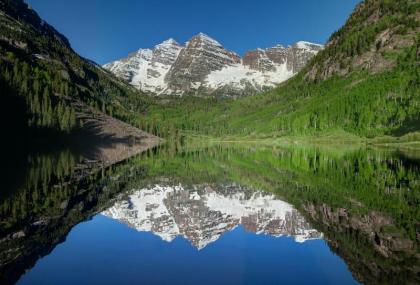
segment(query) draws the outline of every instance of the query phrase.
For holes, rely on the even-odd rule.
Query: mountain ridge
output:
[[[270,48],[263,49],[259,48],[248,51],[241,58],[237,53],[227,50],[218,41],[203,33],[199,33],[183,44],[180,44],[171,38],[156,45],[151,49],[140,49],[119,60],[108,63],[102,66],[141,90],[158,95],[215,95],[225,97],[238,97],[244,95],[251,95],[271,88],[293,76],[303,68],[310,59],[322,49],[322,45],[301,41],[286,47],[280,44]],[[165,61],[157,59],[157,54],[167,57]]]

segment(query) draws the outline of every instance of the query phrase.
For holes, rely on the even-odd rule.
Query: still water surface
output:
[[[366,149],[260,148],[235,146],[214,146],[210,147],[181,148],[165,147],[153,150],[105,169],[67,151],[50,154],[31,154],[19,174],[24,178],[19,185],[14,185],[2,196],[0,238],[0,280],[6,284],[280,284],[346,284],[417,283],[419,276],[419,230],[420,164],[416,153]]]

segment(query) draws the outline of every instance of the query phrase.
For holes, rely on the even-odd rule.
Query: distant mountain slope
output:
[[[163,107],[157,107],[149,114],[157,124],[173,125],[177,128],[214,136],[226,136],[279,137],[283,136],[351,133],[358,136],[371,137],[386,135],[399,136],[420,130],[420,1],[404,0],[366,0],[357,6],[345,25],[338,31],[332,35],[325,48],[316,55],[301,72],[272,91],[230,102],[213,100],[184,99],[181,103],[175,100],[162,102]]]
[[[39,17],[27,4],[20,0],[0,0],[0,86],[4,101],[9,103],[2,105],[2,115],[6,121],[12,118],[23,119],[23,123],[33,128],[68,132],[78,125],[75,109],[69,104],[66,98],[70,97],[123,120],[130,121],[134,111],[142,113],[147,103],[140,93],[130,86],[103,69],[95,63],[81,57],[73,51],[67,39]],[[20,110],[9,108],[14,101],[19,101]]]
[[[304,42],[300,42],[288,47],[278,46],[266,49],[259,49],[247,52],[243,58],[233,52],[227,50],[217,41],[202,33],[198,33],[183,45],[178,44],[175,40],[169,39],[151,49],[141,49],[125,58],[104,65],[104,67],[127,81],[140,90],[159,95],[217,95],[223,97],[237,97],[243,95],[248,95],[263,91],[291,77],[301,70],[310,59],[322,49],[321,45]]]

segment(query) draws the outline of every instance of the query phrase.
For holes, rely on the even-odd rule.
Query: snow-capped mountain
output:
[[[140,49],[136,52],[121,60],[104,65],[105,68],[108,69],[114,73],[119,77],[129,82],[136,87],[141,90],[158,94],[162,93],[168,87],[165,81],[165,77],[177,59],[179,54],[183,48],[174,39],[169,39],[157,45],[153,50],[147,49]]]
[[[253,50],[246,53],[243,58],[233,52],[227,50],[217,41],[202,33],[193,37],[183,45],[178,44],[175,40],[169,39],[151,49],[141,49],[125,58],[104,65],[103,67],[129,82],[140,90],[158,95],[215,95],[233,97],[244,95],[250,95],[274,86],[290,78],[302,69],[309,60],[321,50],[324,46],[302,41],[287,47],[280,45],[270,48]]]
[[[293,236],[297,242],[303,242],[308,239],[321,238],[322,234],[312,228],[292,205],[278,199],[275,195],[245,188],[234,184],[228,185],[205,185],[197,185],[188,189],[182,185],[170,186],[155,185],[151,187],[135,191],[125,199],[116,203],[113,207],[102,213],[107,216],[119,220],[138,230],[151,232],[169,242],[178,236],[182,236],[191,242],[196,248],[201,249],[215,241],[224,233],[233,229],[241,224],[246,230],[260,234],[265,234],[275,236]]]

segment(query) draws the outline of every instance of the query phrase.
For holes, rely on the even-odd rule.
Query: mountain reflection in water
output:
[[[191,242],[196,248],[201,249],[218,239],[222,234],[235,228],[241,224],[247,231],[279,237],[285,235],[294,237],[296,242],[303,242],[309,239],[322,238],[321,234],[311,227],[292,205],[280,200],[274,194],[248,189],[235,184],[221,185],[212,185],[208,184],[196,185],[189,189],[180,184],[173,186],[155,185],[149,188],[138,190],[129,195],[127,199],[118,202],[111,208],[102,213],[107,216],[125,223],[139,231],[149,231],[169,242],[178,236],[182,236]]]
[[[420,156],[414,152],[364,148],[262,147],[225,144],[208,146],[162,146],[105,168],[70,150],[14,156],[2,162],[13,167],[1,175],[3,190],[0,197],[0,284],[7,284],[116,284],[132,284],[140,275],[146,284],[178,283],[189,284],[253,284],[258,283],[277,284],[280,280],[285,283],[305,284],[309,279],[313,283],[416,284],[420,283],[420,206]],[[224,280],[216,277],[223,273]]]

